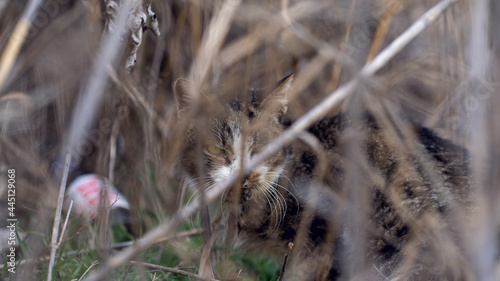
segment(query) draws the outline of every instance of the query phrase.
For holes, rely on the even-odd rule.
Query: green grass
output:
[[[279,274],[279,265],[275,262],[270,259],[263,257],[256,256],[256,255],[247,254],[245,255],[235,255],[231,256],[231,260],[233,260],[236,264],[241,266],[246,272],[253,275],[258,280],[273,280],[277,278]]]
[[[52,280],[78,280],[96,261],[117,253],[108,251],[99,252],[92,249],[89,241],[91,236],[88,232],[89,226],[81,228],[82,220],[70,220],[65,237],[70,239],[64,241],[57,250],[56,262],[53,269],[54,275]],[[195,235],[190,237],[161,243],[151,247],[133,260],[161,266],[181,269],[195,274],[199,265],[199,259],[204,242],[203,235]],[[280,266],[269,259],[250,254],[240,255],[231,252],[230,258],[222,258],[229,253],[219,246],[213,246],[214,270],[217,278],[222,278],[228,269],[237,274],[239,280],[273,280],[277,278]],[[15,274],[10,274],[4,266],[1,276],[4,281],[8,276],[12,281],[31,280],[46,280],[48,272],[48,255],[50,251],[48,231],[51,226],[47,226],[46,232],[28,231],[28,240],[21,241],[17,251],[18,257],[34,257],[37,248],[41,250],[35,262],[28,265],[17,265]],[[125,265],[110,273],[110,280],[192,280],[188,277],[159,270],[135,265]],[[112,228],[113,243],[128,241],[132,238],[124,226],[119,225]],[[180,230],[191,230],[199,228],[201,224],[197,218],[184,223]],[[94,265],[90,272],[96,269],[100,265]],[[7,256],[3,253],[4,261]]]

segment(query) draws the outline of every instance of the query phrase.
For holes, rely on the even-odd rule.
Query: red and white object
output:
[[[128,202],[122,194],[118,192],[114,186],[108,184],[108,180],[95,174],[86,174],[78,177],[72,182],[66,192],[70,200],[73,200],[76,213],[81,215],[88,219],[92,219],[96,217],[99,206],[100,197],[103,195],[102,191],[106,188],[108,188],[107,196],[104,199],[104,207],[112,209],[119,208],[130,210],[130,207]]]

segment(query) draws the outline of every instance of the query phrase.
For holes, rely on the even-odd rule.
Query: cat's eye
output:
[[[222,153],[222,149],[220,147],[213,145],[208,145],[206,148],[209,153],[214,154],[218,154]]]
[[[252,148],[252,155],[256,153],[258,153],[262,151],[265,147],[265,145],[259,145]]]

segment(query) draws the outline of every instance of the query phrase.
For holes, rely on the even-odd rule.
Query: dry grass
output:
[[[70,153],[83,171],[106,176],[130,202],[133,220],[132,232],[138,243],[116,255],[110,233],[127,236],[124,230],[110,227],[106,211],[90,222],[72,215],[57,254],[52,280],[98,280],[178,280],[183,274],[194,278],[228,280],[264,280],[278,277],[282,264],[243,255],[221,245],[213,233],[222,232],[204,210],[206,201],[213,201],[241,175],[235,175],[214,193],[205,193],[191,204],[185,204],[192,191],[182,189],[185,183],[176,166],[187,120],[179,121],[173,85],[178,77],[189,78],[199,89],[212,89],[229,96],[242,89],[271,85],[290,72],[295,72],[293,89],[289,97],[289,118],[295,121],[290,129],[245,166],[246,170],[256,167],[284,143],[299,138],[314,149],[315,141],[301,131],[321,116],[334,114],[355,104],[370,104],[395,131],[405,131],[398,117],[402,110],[408,118],[432,128],[442,136],[468,148],[471,153],[475,193],[478,201],[476,221],[458,226],[465,236],[464,251],[470,264],[465,267],[476,280],[497,280],[495,251],[498,226],[498,146],[500,142],[499,115],[495,109],[500,103],[497,93],[499,84],[500,38],[495,34],[500,8],[494,1],[442,1],[452,6],[435,14],[438,18],[425,31],[413,29],[415,37],[407,47],[401,34],[440,1],[394,0],[313,0],[309,1],[221,0],[127,1],[136,13],[122,17],[123,22],[142,11],[147,18],[143,35],[135,25],[133,34],[139,37],[140,47],[127,35],[120,36],[120,15],[117,9],[115,32],[103,33],[111,18],[103,5],[114,1],[88,0],[49,0],[39,1],[18,0],[0,4],[0,164],[0,214],[7,219],[7,169],[16,169],[16,215],[19,229],[26,233],[17,250],[17,272],[9,275],[4,265],[3,277],[13,280],[47,280],[51,235],[61,176],[51,173],[52,162]],[[291,277],[299,270],[292,252],[287,267]],[[193,120],[206,118],[201,107],[186,118]],[[154,21],[146,8],[150,1],[159,22]],[[381,50],[394,50],[394,39],[401,49],[393,53]],[[132,68],[128,67],[134,54],[137,60]],[[30,27],[25,38],[22,33]]]

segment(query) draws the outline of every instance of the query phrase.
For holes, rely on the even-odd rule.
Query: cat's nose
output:
[[[252,183],[248,178],[245,178],[245,179],[242,184],[242,193],[245,190],[249,189]]]
[[[252,184],[257,182],[259,177],[259,174],[255,172],[252,172],[244,179],[243,184],[243,188],[247,188]]]

